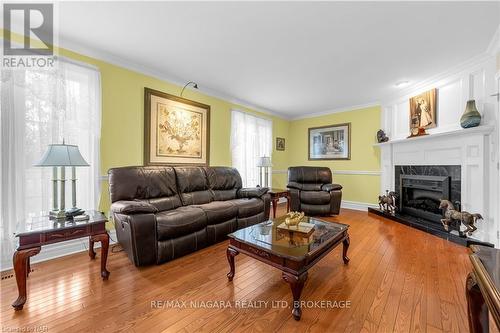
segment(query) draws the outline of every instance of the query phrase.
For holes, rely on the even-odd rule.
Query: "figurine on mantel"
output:
[[[380,210],[384,212],[384,213],[395,214],[396,208],[396,193],[392,191],[386,190],[386,195],[383,195],[378,197],[379,201],[379,206]]]
[[[386,142],[390,139],[386,136],[386,133],[381,129],[380,128],[377,132],[377,139],[378,143],[381,143]]]
[[[441,219],[443,226],[446,231],[449,231],[449,226],[454,222],[462,223],[466,228],[465,233],[468,233],[469,237],[478,228],[474,225],[480,218],[482,221],[483,217],[479,214],[472,214],[465,211],[462,212],[455,210],[454,206],[451,201],[447,200],[441,200],[439,208],[442,209],[446,209],[444,215],[444,219]]]

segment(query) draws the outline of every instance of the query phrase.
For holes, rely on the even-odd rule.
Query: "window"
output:
[[[52,207],[51,168],[33,167],[39,161],[46,149],[48,144],[64,142],[77,145],[90,167],[77,168],[77,205],[85,209],[97,209],[100,196],[99,171],[99,144],[101,111],[100,90],[100,74],[95,68],[70,62],[59,58],[55,70],[39,69],[2,69],[1,98],[1,131],[0,135],[1,157],[0,226],[2,246],[2,262],[10,261],[14,248],[14,232],[22,229],[26,218],[36,215],[47,214]],[[66,207],[71,207],[71,195],[66,195]],[[71,182],[66,181],[66,193],[71,193]]]
[[[237,168],[241,175],[244,187],[253,187],[260,184],[260,170],[257,166],[259,157],[265,156],[270,157],[272,150],[272,121],[243,112],[234,110],[232,112],[231,135],[231,141],[232,163],[233,167]],[[269,176],[271,179],[271,172]]]

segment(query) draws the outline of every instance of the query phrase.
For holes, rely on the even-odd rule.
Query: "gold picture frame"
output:
[[[437,125],[437,114],[436,110],[437,102],[437,89],[433,88],[418,95],[414,96],[409,99],[410,114],[409,121],[409,126],[411,134],[419,128],[429,129],[430,128],[435,128]]]
[[[144,165],[192,165],[209,166],[210,113],[210,106],[145,87],[144,103]]]
[[[276,142],[275,147],[276,145],[276,151],[285,151],[286,147],[286,145],[285,138],[277,137],[276,138]]]
[[[341,124],[337,124],[318,127],[313,127],[308,129],[308,160],[351,160],[351,123],[343,123]]]

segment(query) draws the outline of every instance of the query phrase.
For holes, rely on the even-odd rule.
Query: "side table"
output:
[[[41,246],[89,236],[89,255],[91,259],[95,259],[94,242],[101,242],[101,276],[103,280],[107,280],[110,274],[106,268],[109,243],[109,236],[106,231],[105,226],[107,220],[104,214],[96,211],[85,211],[89,218],[87,221],[74,221],[70,219],[63,221],[50,220],[48,216],[41,216],[32,218],[26,221],[25,229],[15,234],[19,239],[19,245],[13,256],[13,262],[18,290],[18,297],[12,304],[15,310],[22,310],[27,299],[26,280],[30,272],[30,258],[40,252]]]
[[[270,193],[273,210],[273,218],[276,218],[276,213],[277,205],[279,198],[286,198],[287,200],[287,212],[289,212],[290,208],[290,201],[291,197],[290,196],[290,192],[286,189],[275,189],[273,188],[268,191],[269,195]]]
[[[473,269],[467,277],[466,284],[466,296],[468,308],[469,329],[471,333],[489,332],[489,312],[498,329],[500,329],[500,250],[498,249],[477,245],[470,245],[471,253],[469,257],[471,261]]]

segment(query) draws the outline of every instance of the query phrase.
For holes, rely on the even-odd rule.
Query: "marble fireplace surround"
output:
[[[477,223],[478,230],[474,233],[474,238],[484,241],[491,241],[490,236],[494,229],[495,225],[488,225],[492,213],[489,204],[489,186],[488,179],[490,135],[494,130],[493,126],[484,125],[469,129],[458,129],[443,133],[438,133],[410,139],[399,139],[375,145],[380,147],[381,155],[381,193],[385,193],[386,188],[394,191],[396,186],[395,173],[395,166],[430,166],[461,165],[461,198],[462,210],[481,213],[485,220]]]

